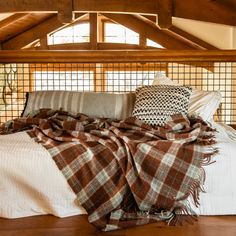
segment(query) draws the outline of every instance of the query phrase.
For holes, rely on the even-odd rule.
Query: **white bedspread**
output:
[[[219,149],[219,153],[213,158],[216,162],[210,165],[205,167],[206,173],[206,179],[204,187],[207,193],[201,193],[200,198],[200,205],[199,209],[195,209],[196,212],[201,215],[229,215],[233,214],[236,215],[236,131],[227,125],[214,123],[213,127],[217,129],[218,133],[216,133],[217,142],[217,146]]]
[[[63,217],[86,213],[84,209],[76,203],[76,196],[70,188],[61,172],[60,172],[47,151],[41,145],[36,143],[24,132],[20,132],[12,135],[0,136],[0,217],[9,218],[15,218],[35,215],[52,214],[56,216]],[[228,127],[217,124],[214,124],[219,131],[217,134],[217,140],[220,153],[215,156],[216,163],[206,167],[206,177],[205,188],[207,193],[201,193],[201,204],[200,208],[194,210],[202,215],[213,215],[236,214],[236,132]]]
[[[36,143],[24,132],[20,132],[15,134],[0,136],[0,217],[9,218],[15,218],[35,215],[50,214],[61,217],[71,216],[73,215],[85,213],[84,209],[76,203],[76,198],[74,193],[70,188],[66,180],[55,164],[47,150],[40,145]]]

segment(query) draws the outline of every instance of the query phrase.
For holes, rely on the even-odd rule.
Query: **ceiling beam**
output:
[[[7,0],[5,1],[0,1],[0,11],[1,13],[8,12],[29,12],[27,13],[36,12],[51,12],[56,13],[58,10],[58,0],[23,0],[25,1],[19,0]]]
[[[1,29],[8,26],[16,21],[28,15],[25,13],[18,13],[13,15],[12,15],[1,21],[0,22],[0,29]]]
[[[172,13],[173,7],[173,0],[157,0],[158,14],[158,24],[161,29],[165,29],[169,28],[172,24],[172,19],[173,11]]]
[[[131,15],[119,14],[103,13],[103,15],[112,20],[122,25],[123,25],[132,30],[159,44],[168,49],[194,49],[194,47],[183,42],[182,41],[175,38],[164,32],[160,29],[153,23],[153,24],[148,20],[144,17]]]
[[[73,7],[73,0],[58,0],[58,19],[61,23],[65,24],[70,23],[74,20]]]
[[[53,16],[46,20],[44,21],[38,25],[14,37],[9,40],[2,43],[2,49],[7,50],[13,50],[20,49],[32,42],[38,39],[42,38],[47,34],[63,26],[63,24],[58,20],[57,16]]]
[[[173,25],[167,30],[170,32],[179,36],[177,37],[183,37],[183,39],[187,40],[191,43],[197,45],[195,46],[200,48],[198,49],[210,50],[214,50],[219,49],[211,44],[189,33]]]
[[[173,25],[166,30],[165,31],[174,36],[175,34],[178,38],[180,37],[187,42],[187,41],[191,44],[195,44],[196,48],[206,50],[210,50],[219,49],[211,44],[187,32]],[[151,21],[155,23],[156,21],[156,17],[150,17],[146,15],[142,17],[144,17]]]
[[[180,0],[173,0],[173,16],[183,18],[216,23],[236,26],[236,4],[235,0],[216,0],[212,1],[208,0],[190,0],[186,1]],[[105,12],[128,13],[153,14],[156,15],[158,12],[158,7],[157,0],[148,1],[138,0],[126,1],[128,0],[73,0],[73,12]],[[12,0],[8,0],[6,1],[0,1],[0,12],[40,12],[54,12],[54,13],[58,11],[58,0]]]
[[[60,22],[57,17],[58,16],[53,16],[39,24],[32,28],[24,32],[9,40],[2,43],[2,49],[7,50],[15,50],[20,49],[34,41],[38,39],[40,39],[44,37],[48,34],[63,27],[65,27],[65,25]],[[82,18],[84,14],[82,14],[81,17]],[[79,21],[79,18],[75,19]]]
[[[202,21],[222,24],[236,26],[236,1],[229,7],[227,3],[230,0],[210,0],[188,0],[187,2],[182,0],[174,0],[173,16],[183,18]]]

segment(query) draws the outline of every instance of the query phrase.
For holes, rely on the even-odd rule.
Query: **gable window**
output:
[[[90,30],[89,27],[90,27],[88,22],[85,22],[70,26],[53,33],[48,36],[48,44],[51,45],[59,44],[72,43],[76,43],[89,42],[90,40],[89,34]]]
[[[105,22],[104,25],[104,42],[117,43],[135,44],[139,44],[139,34],[121,25],[115,23],[109,22]]]

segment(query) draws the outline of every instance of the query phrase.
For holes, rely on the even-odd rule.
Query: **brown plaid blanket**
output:
[[[181,115],[173,115],[165,127],[152,127],[133,117],[128,118],[122,121],[114,121],[106,119],[94,119],[81,114],[74,116],[62,111],[42,110],[33,117],[15,119],[14,121],[3,124],[0,128],[0,134],[9,133],[28,129],[28,134],[48,150],[58,167],[62,171],[70,186],[76,194],[81,205],[87,210],[89,222],[101,229],[107,231],[164,220],[174,222],[188,215],[193,215],[188,203],[188,197],[192,196],[196,205],[198,205],[198,196],[205,177],[202,166],[210,162],[210,158],[217,150],[206,151],[206,148],[215,143],[212,129],[199,118],[188,118]]]

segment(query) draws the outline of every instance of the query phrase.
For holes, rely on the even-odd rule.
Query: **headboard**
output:
[[[46,51],[42,52],[17,51],[13,52],[0,52],[0,123],[4,122],[10,119],[20,116],[24,107],[26,91],[51,90],[84,91],[107,92],[116,93],[134,91],[138,86],[147,85],[151,85],[157,73],[161,73],[167,76],[174,81],[184,85],[190,85],[195,88],[208,91],[219,90],[223,97],[220,114],[215,118],[228,124],[236,125],[236,53],[233,51],[211,51],[207,52],[187,51],[184,52],[172,51],[116,51],[112,52],[108,51],[76,52],[50,52]]]

